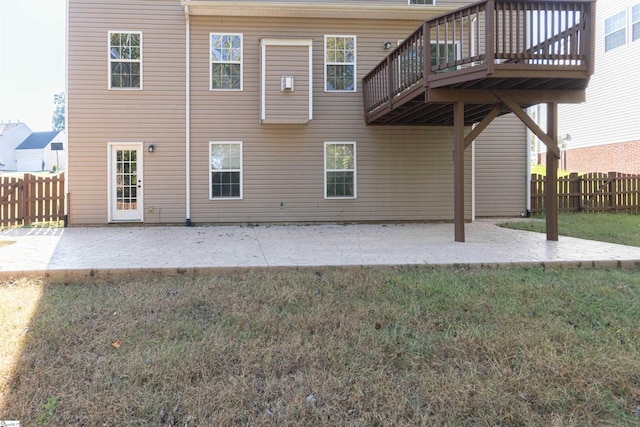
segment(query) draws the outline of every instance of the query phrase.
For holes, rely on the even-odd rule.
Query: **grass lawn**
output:
[[[550,271],[539,268],[451,269],[431,267],[381,268],[251,271],[196,277],[144,277],[107,281],[89,280],[61,284],[24,280],[0,284],[0,340],[0,420],[20,420],[23,425],[121,426],[126,425],[180,426],[269,425],[358,426],[475,425],[638,425],[640,419],[640,276],[639,271],[570,269]]]
[[[9,245],[15,243],[15,241],[0,240],[0,247],[8,246]]]
[[[559,234],[567,236],[599,241],[635,246],[640,246],[640,215],[604,213],[560,213],[558,221]],[[499,224],[503,227],[545,233],[546,229],[545,219],[544,215],[536,215],[532,219]]]

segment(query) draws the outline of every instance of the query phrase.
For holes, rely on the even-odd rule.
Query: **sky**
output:
[[[0,122],[24,122],[34,131],[47,131],[52,129],[52,115],[55,108],[54,94],[65,91],[65,26],[66,0],[0,0]]]

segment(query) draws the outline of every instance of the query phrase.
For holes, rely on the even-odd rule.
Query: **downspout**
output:
[[[68,102],[69,96],[68,87],[68,83],[69,43],[68,39],[69,29],[69,0],[66,1],[65,18],[65,118],[64,131],[66,135],[66,140],[65,142],[66,148],[65,171],[64,169],[65,176],[64,189],[63,189],[65,196],[63,210],[64,214],[63,219],[64,228],[68,226],[70,201],[69,184],[69,134],[68,119],[69,113]]]
[[[472,182],[472,192],[471,196],[472,198],[471,221],[476,221],[476,155],[475,144],[476,144],[475,140],[471,144],[471,160],[472,164],[471,168]]]
[[[520,216],[527,217],[531,217],[531,161],[532,149],[531,145],[533,134],[529,127],[525,125],[526,151],[526,177],[525,181],[526,189],[526,211]],[[539,106],[535,106],[527,109],[527,113],[531,116],[535,114],[535,110]],[[536,158],[537,156],[538,144],[536,140],[535,146],[536,152]],[[538,124],[538,119],[539,115],[536,114],[535,120]]]
[[[185,225],[189,227],[191,223],[190,213],[191,209],[190,182],[191,171],[190,170],[190,25],[189,6],[185,6],[186,30],[186,44],[185,48],[186,54],[186,87],[185,102],[186,106],[185,115],[185,141],[186,179],[186,220]]]

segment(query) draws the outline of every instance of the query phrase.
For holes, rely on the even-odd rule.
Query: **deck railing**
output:
[[[593,71],[592,45],[594,36],[592,22],[595,4],[592,0],[544,0],[534,1],[512,0],[485,0],[426,21],[408,37],[369,73],[363,79],[365,110],[369,114],[385,104],[391,107],[396,97],[420,86],[426,88],[429,81],[444,73],[457,72],[461,73],[483,69],[487,75],[492,74],[497,64],[516,64],[537,67],[553,67],[557,69],[579,69],[590,75]]]

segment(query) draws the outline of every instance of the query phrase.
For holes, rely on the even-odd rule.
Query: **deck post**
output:
[[[558,185],[557,180],[558,158],[551,148],[557,149],[558,115],[558,104],[554,102],[547,103],[547,133],[554,145],[553,147],[548,147],[546,155],[546,166],[545,201],[546,228],[547,240],[552,241],[558,241]]]
[[[465,242],[465,236],[464,219],[465,214],[464,207],[464,138],[464,102],[459,101],[454,103],[454,148],[453,152],[454,170],[454,213],[455,241],[460,242]]]

